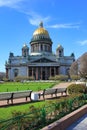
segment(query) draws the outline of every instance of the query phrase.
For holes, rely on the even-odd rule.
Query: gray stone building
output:
[[[35,80],[45,80],[49,79],[50,76],[56,76],[54,75],[64,74],[64,75],[68,74],[68,71],[71,65],[75,59],[73,52],[70,56],[64,56],[64,47],[63,49],[62,45],[58,45],[58,48],[57,46],[55,54],[52,53],[52,47],[53,43],[51,39],[47,30],[43,27],[43,23],[41,22],[39,26],[34,32],[32,38],[30,42],[30,50],[29,52],[29,47],[25,44],[23,45],[22,50],[22,55],[20,56],[14,56],[14,53],[11,52],[9,55],[8,61],[7,59],[5,66],[6,68],[6,77],[10,80],[15,80],[13,79],[17,76],[25,76],[29,77],[33,76]]]

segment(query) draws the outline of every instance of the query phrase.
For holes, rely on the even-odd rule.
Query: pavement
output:
[[[86,114],[83,116],[78,120],[66,129],[67,130],[87,130],[87,114]]]

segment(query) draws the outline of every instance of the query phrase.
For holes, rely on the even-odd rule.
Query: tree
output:
[[[87,79],[87,52],[85,53],[74,62],[72,64],[70,70],[70,76],[72,75],[76,76],[74,75],[78,75],[82,78],[83,78]]]
[[[0,72],[0,80],[4,80],[2,79],[5,78],[5,73],[4,72]]]
[[[79,62],[79,73],[81,77],[87,79],[87,53],[85,53],[80,57]]]
[[[78,61],[74,61],[71,66],[70,69],[70,75],[78,75]]]

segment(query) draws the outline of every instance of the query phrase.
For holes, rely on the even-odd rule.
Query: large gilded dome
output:
[[[43,22],[40,22],[39,27],[34,31],[33,36],[30,42],[31,48],[31,55],[41,55],[46,54],[49,55],[47,54],[52,53],[52,42],[48,32],[43,26]]]
[[[45,36],[49,37],[49,35],[48,31],[44,28],[43,27],[43,23],[41,22],[39,26],[39,28],[34,31],[33,36],[38,35],[47,35]]]
[[[43,27],[43,22],[40,22],[39,27],[34,31],[33,36],[31,40],[32,41],[30,42],[35,41],[47,40],[51,42],[52,42],[49,35],[48,31]]]

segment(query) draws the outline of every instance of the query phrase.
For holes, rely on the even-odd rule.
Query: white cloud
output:
[[[14,8],[16,5],[17,7],[17,4],[25,0],[0,0],[0,7],[4,6]]]
[[[83,45],[87,45],[87,40],[82,40],[84,41],[80,41],[76,42],[78,43],[83,46]]]
[[[16,10],[27,15],[28,17],[29,23],[36,26],[39,25],[40,21],[44,21],[42,22],[47,23],[49,21],[50,17],[49,16],[45,17],[44,17],[40,15],[35,12],[32,11],[32,12],[22,8],[23,2],[26,2],[26,0],[0,0],[0,7],[4,7],[2,6],[18,9]],[[21,4],[21,5],[20,6],[20,4]]]
[[[29,17],[29,23],[36,26],[39,25],[40,21],[44,21],[43,22],[46,26],[48,28],[56,28],[54,29],[59,28],[61,28],[70,29],[68,28],[73,29],[71,28],[75,29],[79,29],[80,25],[80,23],[73,23],[59,24],[49,25],[48,22],[51,21],[52,18],[49,16],[44,17],[40,15],[35,12],[33,12],[29,13],[31,12],[28,13]]]
[[[18,10],[18,11],[27,15],[28,17],[29,23],[36,26],[39,25],[40,21],[44,21],[43,22],[47,28],[56,28],[54,29],[59,28],[57,29],[61,28],[70,29],[74,28],[75,29],[79,29],[79,23],[68,23],[64,24],[66,23],[62,24],[57,24],[49,25],[48,23],[51,19],[51,17],[49,16],[44,16],[46,17],[39,15],[41,14],[37,14],[36,12],[27,11],[26,9],[22,8],[23,2],[26,2],[28,0],[0,0],[0,7],[4,6],[7,7],[14,8]],[[53,5],[56,3],[52,2],[52,6]]]
[[[49,16],[45,17],[44,17],[40,15],[35,13],[36,12],[32,12],[28,14],[29,16],[29,23],[36,26],[41,22],[39,21],[44,21],[42,22],[46,24],[50,19],[50,17]]]
[[[50,28],[72,28],[79,29],[79,23],[67,23],[65,24],[58,24],[47,26]]]

